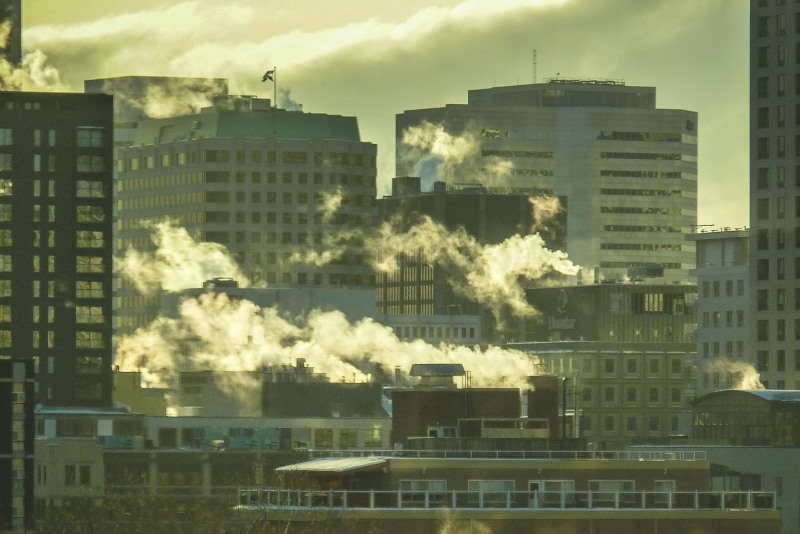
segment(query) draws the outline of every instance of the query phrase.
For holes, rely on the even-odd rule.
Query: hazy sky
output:
[[[379,191],[386,192],[394,170],[394,115],[405,110],[466,102],[467,89],[531,82],[533,49],[538,50],[538,78],[567,77],[623,79],[628,85],[657,86],[657,107],[687,109],[699,112],[699,223],[730,227],[748,224],[748,0],[296,0],[25,0],[23,5],[24,49],[42,49],[70,89],[81,90],[83,79],[127,75],[155,75],[228,77],[233,93],[272,95],[272,87],[259,82],[267,67],[277,66],[279,88],[287,89],[305,111],[358,116],[363,139],[379,144]]]

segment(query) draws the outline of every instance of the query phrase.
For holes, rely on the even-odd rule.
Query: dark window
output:
[[[757,48],[757,66],[760,68],[768,67],[769,63],[769,47],[765,46],[761,46]]]
[[[757,169],[757,189],[768,189],[769,185],[769,169],[762,167]]]
[[[758,320],[756,325],[757,335],[757,341],[768,341],[768,320]]]
[[[757,124],[758,128],[769,128],[769,108],[762,107],[757,109]]]
[[[764,372],[768,371],[768,352],[764,350],[758,350],[757,353],[757,371]]]
[[[757,311],[768,311],[769,306],[768,301],[769,296],[768,290],[757,290]]]
[[[757,280],[769,280],[769,259],[765,258],[757,259]]]
[[[758,17],[756,26],[757,30],[756,32],[758,37],[767,37],[769,34],[769,16],[762,16]]]
[[[769,138],[763,137],[757,139],[757,157],[760,159],[765,159],[769,158]]]
[[[757,81],[757,96],[760,98],[765,98],[769,96],[769,77],[759,77]]]

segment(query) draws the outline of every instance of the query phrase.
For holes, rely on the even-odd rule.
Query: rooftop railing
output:
[[[400,491],[334,491],[294,490],[271,488],[239,488],[238,493],[238,510],[291,509],[336,509],[341,510],[380,509],[503,509],[526,510],[594,510],[606,509],[703,511],[714,510],[745,511],[772,511],[776,509],[774,492],[740,491],[704,491],[682,492],[631,491]]]
[[[417,510],[449,508],[455,510],[461,509],[554,510],[591,510],[614,509],[649,510],[734,510],[738,511],[775,510],[775,493],[760,491],[671,491],[482,491],[354,491],[350,490],[328,491],[294,490],[271,488],[238,488],[238,510],[290,509],[294,510],[305,509],[371,510],[376,509],[398,510],[402,509]]]
[[[665,461],[670,460],[691,461],[706,460],[706,451],[673,451],[659,450],[649,451],[643,450],[621,451],[522,451],[474,450],[452,450],[402,449],[390,450],[366,449],[327,450],[314,449],[308,451],[311,458],[366,457],[419,458],[498,459],[527,459],[550,460],[642,460]]]

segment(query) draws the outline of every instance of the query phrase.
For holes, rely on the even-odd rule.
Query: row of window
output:
[[[620,206],[601,206],[600,213],[619,214],[654,215],[681,215],[683,211],[681,208],[659,207],[642,207]]]
[[[78,127],[76,131],[76,146],[80,148],[99,147],[105,146],[105,129],[96,127]],[[11,128],[4,128],[0,127],[0,146],[13,146],[14,133]],[[43,144],[43,131],[40,129],[33,129],[33,147],[41,147]],[[56,147],[56,141],[57,133],[55,129],[49,129],[47,132],[47,147]]]
[[[601,427],[600,433],[609,435],[621,432],[627,432],[631,433],[644,431],[652,433],[669,432],[675,433],[679,431],[679,425],[677,416],[670,416],[670,429],[662,428],[662,424],[661,417],[656,415],[647,416],[646,421],[646,425],[640,431],[640,417],[631,415],[623,417],[615,415],[606,414],[599,417]],[[590,435],[594,432],[595,417],[594,415],[585,416],[581,419],[582,427],[585,434]],[[620,421],[624,421],[624,427],[620,426]]]
[[[786,279],[787,273],[787,262],[786,258],[760,258],[756,260],[756,277],[758,281],[777,280],[782,280]],[[800,257],[795,257],[794,266],[794,278],[800,280]]]
[[[661,133],[657,132],[611,131],[601,131],[595,139],[600,140],[639,141],[652,142],[679,142],[692,143],[696,144],[696,136],[672,132]]]
[[[691,178],[696,178],[696,176],[678,171],[660,171],[638,170],[600,170],[600,177],[618,177],[641,178],[667,178],[672,179]]]
[[[615,404],[620,400],[627,404],[639,404],[640,401],[652,405],[659,405],[662,401],[662,389],[658,387],[653,387],[647,388],[647,397],[641,396],[641,388],[633,386],[624,388],[624,397],[620,398],[619,391],[620,388],[616,386],[606,386],[601,388],[602,394],[601,401],[605,404]],[[594,387],[583,387],[581,390],[581,402],[585,404],[594,402]],[[673,404],[680,404],[682,401],[682,391],[680,387],[671,387],[669,401]]]
[[[779,196],[772,199],[766,197],[756,199],[756,216],[757,220],[785,219],[786,215],[787,196]],[[800,218],[800,196],[794,196],[794,218]]]
[[[787,359],[785,350],[780,349],[775,351],[771,358],[770,352],[766,350],[759,350],[756,354],[756,369],[760,372],[769,372],[770,370],[778,372],[785,372],[787,368]],[[793,356],[792,369],[796,372],[800,372],[800,349],[795,349]]]
[[[758,319],[756,322],[756,340],[760,342],[766,342],[772,339],[776,341],[785,341],[787,338],[787,319],[776,319],[772,321],[768,319]],[[794,334],[793,339],[800,342],[800,318],[794,318]]]
[[[84,349],[100,349],[105,348],[106,344],[102,332],[78,331],[75,334],[75,348]],[[9,330],[0,330],[0,348],[12,348],[12,332]],[[55,344],[55,332],[47,331],[47,348],[54,348]],[[34,348],[39,348],[39,331],[33,331],[33,340]]]
[[[200,184],[208,183],[227,184],[234,182],[241,184],[246,183],[247,172],[239,171],[233,173],[226,171],[208,171],[203,172],[143,177],[127,177],[117,182],[119,191],[138,190],[150,190],[158,188],[172,188],[179,185]],[[280,183],[287,185],[325,185],[375,188],[375,177],[371,175],[335,173],[314,173],[309,181],[309,173],[299,173],[283,172]],[[262,172],[250,172],[250,184],[262,184]],[[265,172],[265,183],[270,184],[278,184],[276,172]]]
[[[781,158],[785,158],[787,155],[786,144],[786,137],[781,135],[774,138],[774,147],[771,148],[771,139],[768,137],[759,137],[756,141],[756,154],[758,159],[768,159],[772,157]],[[800,134],[795,136],[794,144],[795,148],[794,156],[800,156]],[[785,179],[781,182],[785,184]]]
[[[727,340],[725,343],[725,354],[721,353],[721,342],[717,341],[709,342],[702,342],[701,347],[701,353],[704,358],[724,356],[730,359],[734,358],[741,359],[744,355],[744,343],[741,339],[735,342],[736,350],[734,354],[734,340]]]
[[[97,173],[105,171],[105,158],[101,155],[89,155],[83,154],[77,156],[75,170],[82,173]],[[0,171],[14,171],[14,159],[12,153],[0,153]],[[39,153],[33,156],[33,172],[43,172],[42,157]],[[54,172],[57,170],[55,154],[47,156],[47,172]]]
[[[91,299],[104,298],[105,293],[102,281],[75,281],[75,298],[80,299]],[[7,279],[0,279],[0,297],[12,297],[12,281]],[[41,281],[35,280],[33,283],[32,296],[36,298],[41,297]],[[55,298],[55,281],[47,281],[47,298]]]
[[[722,312],[718,311],[710,312],[706,311],[702,313],[702,326],[707,327],[711,326],[718,327],[722,326]],[[725,327],[734,327],[734,316],[735,314],[735,326],[740,327],[744,326],[744,310],[737,310],[734,314],[733,310],[727,310],[725,313]]]
[[[721,296],[722,281],[716,280],[711,282],[707,281],[703,281],[701,285],[702,298],[717,297]],[[744,294],[745,283],[744,279],[739,279],[735,280],[725,280],[724,283],[726,297],[734,297],[734,283],[735,281],[736,296],[743,296]]]
[[[118,161],[118,170],[136,171],[142,169],[168,168],[172,166],[183,166],[189,163],[227,163],[234,162],[238,164],[248,163],[259,165],[264,161],[270,165],[275,165],[279,159],[283,165],[307,165],[313,162],[314,166],[330,166],[375,167],[376,161],[375,156],[366,154],[340,153],[336,152],[326,153],[321,152],[287,151],[280,152],[279,158],[277,151],[249,151],[241,150],[208,149],[201,151],[190,151],[187,158],[187,152],[179,152],[175,154],[165,154],[134,157]]]
[[[665,251],[680,252],[684,248],[678,244],[666,244],[644,243],[606,243],[604,242],[600,244],[600,250],[615,250],[638,251]]]

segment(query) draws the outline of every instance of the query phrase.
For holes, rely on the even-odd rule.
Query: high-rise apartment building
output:
[[[21,0],[0,0],[0,25],[2,25],[4,31],[9,31],[5,42],[0,44],[2,55],[5,59],[15,65],[20,63],[22,58],[21,49]]]
[[[587,269],[597,269],[604,279],[623,279],[631,268],[656,266],[663,270],[665,282],[687,282],[689,269],[694,266],[694,244],[685,239],[696,223],[697,183],[697,114],[691,111],[656,108],[656,88],[627,86],[620,82],[584,80],[552,80],[546,83],[493,88],[469,91],[468,104],[449,104],[442,108],[405,111],[397,116],[397,176],[417,175],[425,170],[425,159],[402,140],[405,131],[424,122],[442,125],[450,135],[468,135],[479,142],[479,152],[468,176],[438,176],[449,183],[480,181],[484,186],[522,192],[546,192],[568,199],[566,248],[573,262]]]
[[[247,276],[271,286],[294,287],[372,287],[374,278],[359,248],[350,248],[325,266],[296,260],[306,252],[323,252],[340,233],[370,224],[375,209],[376,145],[361,141],[356,118],[288,111],[269,107],[269,101],[246,97],[218,99],[216,106],[196,114],[140,122],[133,146],[121,149],[117,167],[117,249],[124,251],[130,246],[143,251],[151,249],[150,232],[142,222],[170,219],[199,240],[224,244]],[[160,296],[141,296],[128,280],[119,280],[118,327],[122,333],[152,321],[158,313]]]
[[[800,349],[796,346],[800,337],[800,254],[800,121],[800,4],[778,0],[751,0],[750,9],[750,223],[751,227],[750,256],[751,318],[749,332],[755,353],[751,356],[765,387],[772,389],[800,389]]]
[[[1,92],[0,97],[0,357],[32,359],[37,370],[38,402],[46,405],[103,406],[111,403],[111,221],[112,96],[57,93]]]

